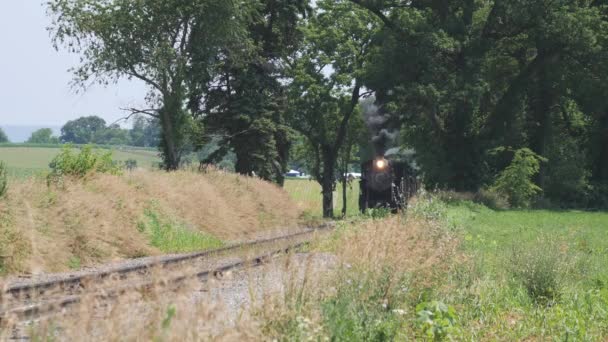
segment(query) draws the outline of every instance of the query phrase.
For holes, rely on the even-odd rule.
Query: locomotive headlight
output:
[[[388,165],[388,162],[384,159],[377,159],[375,163],[376,168],[380,170],[384,170]]]

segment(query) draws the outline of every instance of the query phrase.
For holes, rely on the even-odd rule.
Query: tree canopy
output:
[[[30,137],[27,141],[27,143],[36,144],[59,144],[59,138],[53,135],[52,129],[48,128],[42,128],[33,132]]]
[[[172,170],[178,168],[193,125],[185,104],[190,87],[200,86],[202,80],[210,79],[214,69],[229,51],[247,51],[249,46],[245,28],[257,4],[248,1],[182,0],[105,0],[92,2],[88,0],[53,0],[48,3],[48,8],[53,18],[53,23],[50,28],[57,46],[62,46],[83,56],[81,65],[74,69],[75,83],[85,86],[91,82],[109,83],[123,77],[137,79],[149,86],[149,93],[147,98],[150,108],[130,108],[131,113],[144,114],[159,120],[161,128],[161,148],[165,169]],[[236,56],[236,52],[229,54]]]
[[[5,143],[9,142],[8,136],[6,134],[2,128],[0,126],[0,143]]]
[[[105,120],[97,116],[86,116],[88,117],[83,117],[67,122],[61,129],[60,141],[64,143],[85,144],[92,143],[96,135],[106,129],[106,124]]]
[[[323,186],[324,214],[331,217],[334,186],[353,155],[353,139],[374,147],[369,157],[385,153],[387,140],[413,151],[426,186],[465,191],[495,188],[505,192],[506,175],[522,164],[521,150],[542,161],[526,184],[536,197],[542,196],[560,206],[608,207],[608,83],[603,76],[608,74],[608,6],[599,0],[465,0],[443,1],[411,0],[258,0],[254,1],[170,0],[51,0],[49,6],[55,43],[82,55],[82,64],[74,69],[76,84],[107,83],[122,77],[139,79],[149,86],[148,108],[129,108],[128,113],[148,116],[149,121],[136,120],[132,131],[127,134],[118,127],[109,127],[96,137],[107,141],[127,139],[142,145],[159,144],[166,170],[179,168],[183,154],[194,148],[205,150],[203,164],[235,157],[235,170],[281,184],[292,150],[298,150],[297,158]],[[369,134],[353,134],[361,125],[366,122]],[[143,142],[149,136],[160,137]]]

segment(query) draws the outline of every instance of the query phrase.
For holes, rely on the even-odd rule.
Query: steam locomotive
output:
[[[359,207],[362,213],[368,209],[381,208],[387,208],[394,212],[406,207],[409,200],[417,193],[419,186],[419,182],[416,175],[415,168],[406,161],[384,155],[367,161],[361,165],[362,174],[360,182],[360,188]]]

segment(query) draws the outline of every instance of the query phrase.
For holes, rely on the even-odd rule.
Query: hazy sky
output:
[[[57,52],[52,46],[49,34],[46,29],[51,20],[47,16],[43,0],[0,0],[0,126],[19,125],[39,125],[62,126],[66,121],[85,115],[98,115],[110,123],[126,115],[120,111],[121,107],[142,105],[146,90],[145,86],[138,82],[122,81],[118,84],[106,87],[95,86],[84,93],[77,93],[70,88],[71,74],[68,69],[78,64],[78,56],[61,51]]]

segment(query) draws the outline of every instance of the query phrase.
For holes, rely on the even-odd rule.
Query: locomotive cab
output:
[[[413,169],[407,162],[384,158],[386,157],[382,156],[366,162],[361,165],[362,175],[360,182],[360,190],[359,205],[361,212],[365,212],[367,209],[382,208],[390,209],[394,212],[407,206],[407,202],[418,191],[418,183]]]

